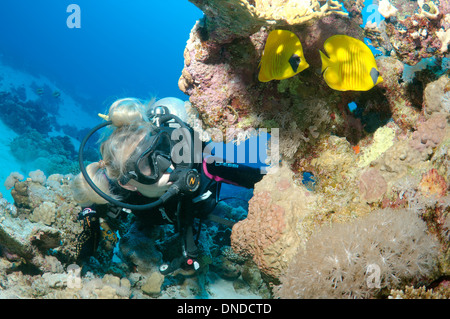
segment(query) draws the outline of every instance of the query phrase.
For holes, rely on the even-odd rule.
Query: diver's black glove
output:
[[[200,184],[200,175],[196,169],[176,169],[170,174],[169,181],[173,183],[169,188],[164,195],[160,197],[163,203],[164,203],[172,197],[181,193],[185,195],[192,194],[199,188]]]

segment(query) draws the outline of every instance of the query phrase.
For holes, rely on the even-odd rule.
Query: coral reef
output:
[[[276,291],[276,296],[283,298],[364,298],[373,297],[381,293],[383,289],[390,289],[401,287],[404,282],[420,282],[424,276],[433,278],[435,270],[437,253],[435,240],[426,234],[426,224],[413,212],[408,210],[394,211],[389,209],[374,212],[367,216],[355,220],[349,223],[323,227],[314,233],[306,245],[306,250],[300,249],[287,270],[280,279],[282,283]]]
[[[436,114],[424,122],[420,122],[417,127],[417,130],[412,134],[412,138],[410,141],[410,146],[415,149],[422,153],[425,152],[430,153],[443,139],[445,135],[447,126],[447,120],[445,115],[440,115]]]
[[[450,289],[448,289],[448,282],[445,286],[439,287],[436,289],[429,289],[427,290],[425,286],[419,288],[415,288],[411,286],[406,286],[404,290],[400,290],[392,289],[388,299],[450,299]]]
[[[435,113],[450,113],[450,80],[448,75],[443,75],[437,80],[432,82],[427,85],[424,91],[424,113],[427,119]]]
[[[46,134],[52,130],[56,124],[55,116],[47,112],[43,112],[41,106],[46,104],[41,102],[27,101],[25,96],[22,101],[20,91],[13,92],[0,92],[0,103],[2,111],[0,117],[5,124],[18,134],[26,133],[28,130],[32,129],[42,134]]]
[[[0,298],[76,298],[115,299],[182,298],[246,296],[255,298],[270,297],[270,292],[262,280],[259,269],[231,251],[229,244],[230,228],[209,222],[203,224],[199,243],[202,253],[200,260],[202,267],[196,276],[177,274],[168,277],[160,274],[159,267],[163,261],[179,256],[181,252],[173,225],[143,225],[136,223],[130,214],[125,220],[100,219],[99,246],[88,259],[81,258],[83,235],[83,224],[76,219],[81,209],[73,199],[69,184],[73,176],[57,174],[46,177],[41,169],[29,173],[26,179],[17,172],[11,173],[8,180],[15,203],[11,204],[0,198],[0,287]],[[239,205],[240,201],[234,200],[227,204],[220,202],[216,214],[233,219],[243,219],[247,211]],[[239,198],[251,198],[252,190],[234,190],[228,194]],[[221,286],[227,287],[225,296]]]
[[[15,183],[19,181],[23,180],[24,176],[18,172],[12,172],[7,178],[4,183],[4,187],[5,186],[7,190],[9,190],[14,187]]]
[[[448,31],[450,26],[448,20],[450,9],[445,1],[424,1],[423,0],[413,3],[405,3],[400,1],[390,2],[391,9],[389,14],[384,14],[386,20],[382,21],[378,26],[373,24],[367,24],[365,30],[367,35],[375,46],[382,50],[385,55],[395,56],[403,62],[409,65],[416,65],[422,58],[437,57],[442,57],[447,52],[448,40]],[[389,2],[384,0],[379,2],[380,7],[386,7],[384,4]]]
[[[57,174],[66,174],[70,173],[75,174],[79,172],[75,161],[76,153],[74,146],[68,136],[61,136],[47,137],[37,131],[31,129],[26,133],[19,135],[11,141],[10,146],[11,154],[20,162],[29,164],[29,165],[38,167],[48,175]]]
[[[81,208],[75,204],[68,190],[71,175],[55,175],[70,173],[75,153],[70,139],[49,134],[57,125],[47,113],[37,122],[36,105],[26,100],[27,90],[0,93],[0,102],[12,116],[7,124],[17,126],[18,136],[10,146],[18,160],[32,162],[42,170],[29,173],[28,179],[16,171],[4,182],[14,198],[14,205],[0,198],[0,297],[55,298],[188,298],[214,296],[214,283],[223,282],[235,292],[246,292],[258,297],[303,298],[448,298],[450,267],[450,197],[449,192],[450,92],[448,48],[450,29],[450,6],[447,1],[424,0],[414,1],[374,1],[385,19],[379,23],[370,22],[361,28],[363,1],[303,1],[191,0],[206,14],[192,29],[184,53],[184,66],[178,85],[188,95],[187,112],[195,129],[216,128],[228,139],[245,139],[249,128],[279,129],[279,148],[282,158],[244,198],[250,199],[248,210],[233,203],[220,203],[214,213],[237,222],[232,229],[206,221],[200,226],[199,244],[202,255],[198,276],[162,276],[157,269],[160,263],[178,256],[174,226],[141,227],[130,217],[120,222],[99,220],[101,228],[98,249],[82,266],[82,273],[74,287],[72,266],[79,261],[78,237],[83,228],[76,218]],[[383,82],[367,92],[340,92],[330,89],[322,78],[319,51],[327,38],[336,34],[345,34],[363,40],[366,36],[382,54],[376,60]],[[291,78],[263,83],[257,80],[258,66],[268,33],[277,27],[294,32],[301,41],[310,68]],[[47,88],[35,87],[36,95],[47,95]],[[55,109],[59,102],[53,101],[46,110]],[[306,173],[314,179],[306,182]],[[69,125],[57,129],[70,130]]]
[[[346,29],[348,34],[362,39],[362,31],[359,26],[351,24],[345,15],[327,14],[321,19],[314,18],[306,23],[292,21],[292,24],[275,19],[271,25],[263,21],[255,24],[253,19],[247,19],[246,23],[253,23],[253,28],[247,33],[241,29],[238,33],[227,31],[242,27],[235,23],[230,28],[221,19],[233,19],[237,14],[230,15],[229,11],[234,5],[227,2],[228,9],[223,8],[224,4],[216,1],[200,1],[199,8],[205,7],[205,19],[197,23],[192,30],[184,53],[185,63],[179,82],[180,89],[189,95],[192,106],[197,110],[205,128],[212,127],[220,129],[228,138],[233,138],[238,132],[249,128],[266,127],[279,127],[285,136],[281,141],[280,150],[291,156],[310,139],[315,139],[314,129],[318,131],[333,122],[332,113],[339,113],[332,103],[318,101],[317,97],[329,95],[330,90],[317,72],[320,68],[320,58],[317,52],[327,38],[335,34],[338,28]],[[302,42],[306,59],[311,67],[294,78],[261,84],[257,79],[258,65],[266,39],[270,30],[281,26],[297,34]],[[244,11],[251,15],[249,6],[239,6],[239,1],[236,1],[237,10]],[[229,14],[216,15],[217,10],[224,9]],[[214,21],[214,26],[208,21]]]
[[[318,258],[314,269],[303,259],[312,282],[299,284],[295,293],[280,296],[386,297],[390,289],[402,289],[407,285],[428,284],[432,277],[448,277],[448,237],[445,222],[449,207],[448,198],[449,144],[450,130],[448,125],[450,100],[447,41],[450,28],[450,7],[446,1],[374,1],[385,20],[368,21],[362,28],[362,1],[344,1],[346,15],[329,11],[319,18],[305,14],[296,16],[299,8],[292,10],[293,17],[286,13],[294,2],[286,1],[284,6],[263,7],[260,1],[221,1],[191,1],[204,11],[205,17],[193,27],[184,53],[185,63],[179,82],[180,89],[189,95],[190,107],[199,113],[196,129],[219,128],[227,138],[239,139],[246,134],[235,133],[251,128],[279,129],[279,150],[282,157],[281,167],[274,173],[266,175],[255,187],[247,218],[233,226],[231,241],[233,251],[257,266],[267,283],[281,283],[280,291],[289,289],[286,274],[298,264],[301,252],[316,241],[328,244],[328,253],[341,253],[340,238],[326,240],[326,227],[351,229],[367,220],[384,225],[383,231],[390,232],[387,221],[398,213],[412,218],[402,234],[401,223],[397,219],[390,235],[406,236],[411,229],[408,249],[420,265],[423,253],[430,265],[434,263],[433,271],[419,281],[420,273],[403,272],[400,282],[389,281],[396,266],[404,263],[398,249],[392,268],[384,273],[385,289],[370,292],[365,285],[364,276],[367,265],[360,265],[359,282],[345,281],[339,288],[326,284],[319,291],[300,293],[313,288],[313,280],[326,282],[327,278],[312,271],[323,266]],[[362,40],[365,36],[383,54],[375,59],[384,82],[366,92],[337,92],[328,88],[321,77],[319,51],[327,38],[336,34],[345,34]],[[267,36],[272,29],[285,29],[293,32],[300,38],[309,68],[296,76],[284,80],[262,83],[257,80],[258,66]],[[410,244],[420,237],[426,242],[437,240],[436,249],[426,251],[427,244],[417,250]],[[305,172],[314,175],[314,188],[301,184]],[[361,248],[360,256],[371,255],[370,248]],[[374,243],[380,235],[373,230]],[[313,2],[301,2],[315,8]],[[269,6],[277,1],[271,1],[263,4]]]
[[[445,180],[442,176],[438,174],[437,170],[434,168],[428,172],[424,174],[418,186],[420,192],[425,196],[436,196],[441,197],[446,195],[447,189],[447,184]]]
[[[222,43],[229,41],[237,36],[242,37],[248,36],[258,30],[261,26],[269,24],[282,25],[292,25],[305,23],[313,19],[320,18],[333,14],[347,15],[338,1],[334,0],[327,1],[323,4],[316,0],[301,1],[287,0],[272,0],[268,1],[258,0],[254,1],[242,0],[233,0],[224,2],[211,0],[189,0],[204,12],[206,16],[203,22],[206,28],[205,32],[211,37]]]

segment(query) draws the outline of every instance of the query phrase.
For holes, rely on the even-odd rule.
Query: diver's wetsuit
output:
[[[158,207],[147,210],[133,210],[132,213],[136,216],[138,224],[143,227],[155,225],[174,224],[175,228],[180,234],[183,248],[186,254],[186,258],[192,257],[193,258],[197,257],[197,248],[193,239],[193,230],[194,218],[205,219],[213,211],[217,204],[218,182],[212,180],[206,176],[199,163],[196,168],[200,174],[200,187],[190,196],[182,195],[172,198],[164,204]],[[126,214],[122,209],[109,204],[96,204],[89,207],[85,207],[80,215],[81,220],[87,212],[94,221],[90,223],[90,227],[89,231],[92,237],[98,237],[99,227],[98,218],[103,218],[120,217]],[[121,187],[116,183],[111,182],[112,191],[122,197],[124,202],[137,205],[147,204],[155,200],[145,196],[136,191],[129,191]],[[81,259],[85,258],[93,254],[99,241],[91,238],[81,250],[79,255]],[[92,229],[93,226],[98,229]]]
[[[263,176],[257,168],[253,168],[240,164],[221,163],[221,158],[209,163],[205,157],[201,163],[197,163],[190,169],[196,169],[200,177],[199,188],[188,195],[177,195],[160,206],[147,210],[133,210],[132,213],[137,217],[137,221],[142,227],[170,223],[174,225],[176,230],[180,235],[182,256],[173,262],[167,271],[170,272],[187,260],[191,266],[192,259],[197,257],[197,247],[194,240],[193,224],[196,217],[201,220],[207,218],[217,205],[219,191],[221,182],[252,188]],[[109,204],[103,204],[84,208],[80,214],[79,219],[84,221],[85,230],[80,237],[80,241],[88,245],[79,245],[79,259],[83,259],[94,254],[97,248],[100,229],[99,217],[119,217],[126,213],[119,207]],[[118,183],[110,180],[111,191],[120,196],[125,203],[136,205],[148,204],[157,200],[145,196],[136,191],[132,192],[120,187]],[[191,134],[193,138],[198,138],[192,129]]]

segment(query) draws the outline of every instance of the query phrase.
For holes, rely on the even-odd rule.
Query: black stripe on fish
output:
[[[374,85],[376,84],[379,76],[379,74],[378,70],[377,70],[373,67],[370,72],[370,75],[372,79]]]
[[[299,65],[301,61],[300,57],[298,55],[294,54],[288,60],[290,65],[294,72],[297,72]]]

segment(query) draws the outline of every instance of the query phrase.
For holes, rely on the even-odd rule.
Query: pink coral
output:
[[[360,178],[359,187],[360,192],[363,199],[369,202],[373,202],[381,199],[381,198],[385,193],[387,189],[387,184],[385,180],[381,175],[378,169],[370,168],[370,169],[362,173]]]
[[[430,149],[437,146],[443,139],[445,134],[445,130],[447,125],[447,120],[445,115],[441,114],[436,114],[426,121],[419,124],[417,130],[413,133],[412,138],[410,142],[410,146],[422,152]]]
[[[237,253],[244,256],[252,256],[259,269],[266,273],[271,273],[271,265],[267,264],[264,257],[267,253],[266,249],[268,248],[280,238],[286,226],[285,219],[285,212],[284,208],[272,202],[270,193],[266,191],[255,193],[249,203],[249,211],[248,218],[235,224],[232,230],[231,243],[233,250]]]

